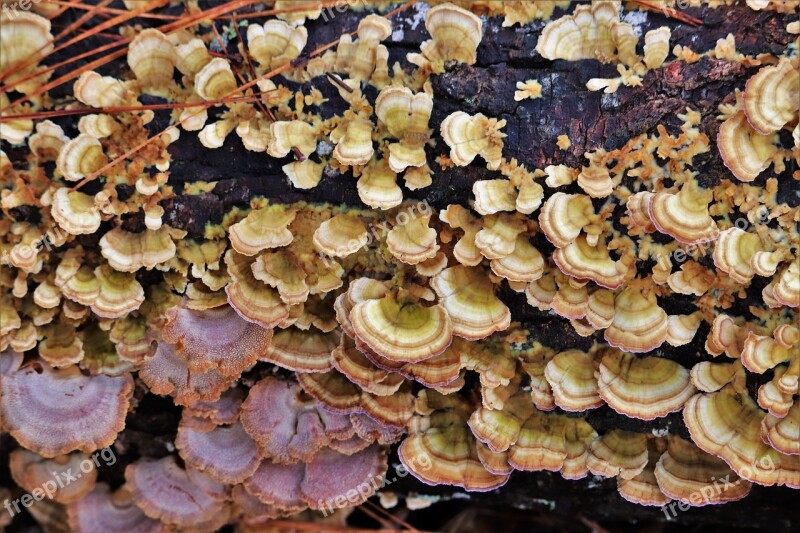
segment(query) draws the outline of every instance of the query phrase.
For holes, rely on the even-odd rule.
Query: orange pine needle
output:
[[[92,8],[79,2],[72,2],[61,0],[50,0],[50,3],[63,6],[66,8],[84,9],[85,10]],[[171,15],[151,13],[143,13],[137,16],[140,18],[145,18],[161,20],[176,20],[180,18],[178,15]],[[130,12],[128,10],[106,7],[104,7],[102,11],[113,16]]]

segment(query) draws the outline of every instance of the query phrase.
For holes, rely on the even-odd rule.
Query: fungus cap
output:
[[[129,374],[118,377],[102,376],[84,376],[75,365],[58,371],[38,362],[33,365],[0,376],[0,425],[25,447],[45,457],[51,458],[75,450],[90,452],[109,446],[124,427],[126,415],[133,390],[133,381]]]
[[[290,327],[276,332],[266,351],[259,359],[298,372],[326,372],[332,368],[331,353],[339,343],[340,335],[336,330],[326,333],[320,331],[316,328],[311,328],[307,331],[303,331],[295,327]]]
[[[262,456],[279,463],[308,462],[334,437],[340,438],[349,438],[354,432],[346,416],[325,412],[315,400],[303,394],[296,382],[284,380],[269,376],[256,383],[252,388],[243,404],[240,418],[244,429],[258,445]]]
[[[430,214],[425,216],[413,216],[404,224],[398,220],[398,224],[391,229],[387,235],[386,240],[387,247],[393,256],[403,263],[414,265],[433,258],[439,250],[436,229],[429,227]]]
[[[67,181],[79,181],[94,173],[109,162],[99,141],[95,138],[82,132],[76,138],[69,141],[62,146],[56,162],[57,169]]]
[[[316,130],[312,125],[300,120],[294,120],[290,121],[278,121],[270,123],[270,139],[267,151],[268,154],[274,157],[285,157],[294,147],[298,150],[306,157],[310,156],[316,149],[317,144],[316,137]]]
[[[380,91],[375,103],[375,112],[380,121],[385,125],[391,135],[400,141],[389,145],[389,167],[396,172],[401,172],[410,167],[414,168],[423,166],[426,161],[424,146],[430,136],[428,125],[433,105],[432,97],[428,94],[423,92],[415,94],[407,87],[395,86],[387,86]]]
[[[619,39],[624,36],[623,32],[612,32],[613,23],[619,24],[619,14],[620,6],[618,2],[598,1],[591,4],[578,6],[571,15],[566,15],[556,20],[551,21],[545,26],[537,43],[536,50],[540,55],[548,59],[562,59],[573,61],[584,59],[597,59],[608,62],[615,57],[616,44],[615,37]]]
[[[514,250],[511,254],[501,258],[491,260],[490,264],[491,268],[495,275],[502,277],[510,281],[529,283],[537,280],[541,278],[544,272],[545,264],[544,257],[530,242],[527,235],[523,234],[519,234],[516,239]]]
[[[606,433],[592,442],[589,448],[589,456],[587,460],[588,469],[594,474],[604,477],[613,477],[618,476],[623,479],[631,479],[643,471],[648,461],[647,438],[646,434],[615,429]]]
[[[28,140],[28,145],[31,150],[36,156],[40,162],[51,161],[55,161],[62,147],[69,139],[64,133],[61,127],[49,120],[45,120],[36,124],[36,132]]]
[[[286,246],[292,242],[293,236],[288,227],[296,217],[296,209],[288,209],[281,205],[271,205],[250,212],[243,220],[232,225],[229,230],[231,245],[236,252],[249,256],[255,255],[262,250]]]
[[[486,259],[500,259],[513,253],[517,238],[526,228],[524,220],[515,215],[503,213],[496,215],[490,215],[483,220],[483,228],[475,234],[474,244]]]
[[[666,339],[668,331],[668,323],[667,314],[657,304],[654,296],[646,297],[635,287],[628,287],[617,295],[615,301],[615,313],[613,323],[605,331],[605,338],[608,343],[621,349],[636,353],[650,351],[661,345]]]
[[[109,265],[117,271],[126,272],[135,272],[143,267],[150,269],[167,262],[174,257],[177,249],[173,240],[169,226],[164,226],[159,229],[153,230],[148,229],[140,233],[133,233],[123,230],[120,226],[105,233],[99,242],[102,254],[108,261]]]
[[[281,20],[269,20],[262,25],[256,24],[248,25],[247,34],[248,50],[252,56],[261,66],[270,71],[285,65],[298,57],[305,46],[308,38],[307,30],[303,25],[294,27]]]
[[[450,344],[453,332],[453,324],[447,310],[441,305],[425,307],[417,303],[401,303],[394,296],[388,295],[380,299],[370,300],[358,303],[353,307],[349,317],[356,335],[380,355],[392,361],[417,362],[430,358],[444,351]]]
[[[304,391],[320,402],[326,409],[320,412],[333,416],[364,414],[379,424],[396,428],[404,427],[413,413],[414,405],[410,385],[401,386],[395,393],[383,396],[377,396],[360,389],[345,376],[334,370],[323,374],[299,374],[297,378]],[[352,433],[351,424],[347,423],[346,428]]]
[[[205,485],[215,486],[210,480],[206,480],[204,474],[196,472],[190,477],[189,473],[176,463],[174,456],[167,456],[157,460],[144,458],[127,466],[125,470],[126,489],[130,491],[132,498],[147,516],[175,526],[191,526],[195,524],[210,521],[216,516],[222,514],[224,505]]]
[[[479,214],[484,215],[493,214],[502,211],[508,211],[512,212],[516,210],[516,205],[517,191],[511,181],[506,179],[497,179],[493,180],[483,180],[474,182],[473,187],[473,194],[475,198],[474,208]]]
[[[596,375],[599,394],[612,409],[627,416],[644,420],[651,420],[681,409],[685,403],[696,391],[691,381],[689,371],[673,361],[658,357],[639,357],[616,350],[608,352],[601,360]]]
[[[721,125],[717,138],[717,145],[725,165],[739,181],[748,182],[753,181],[758,175],[768,167],[777,150],[773,142],[773,135],[761,135],[750,126],[743,111],[738,111]]]
[[[76,533],[89,533],[97,531],[161,532],[165,526],[160,522],[146,516],[135,503],[129,491],[122,487],[112,494],[106,483],[98,483],[92,491],[85,497],[67,506],[67,517],[69,528]]]
[[[553,255],[553,260],[561,271],[565,274],[580,280],[588,279],[603,287],[614,290],[620,287],[625,281],[628,271],[628,265],[624,260],[613,261],[604,243],[599,243],[595,246],[590,246],[585,235],[580,235],[573,241],[562,248],[557,248]]]
[[[148,28],[139,33],[131,42],[128,48],[127,61],[139,82],[145,87],[163,87],[171,83],[177,57],[175,47],[166,35],[156,29]]]
[[[10,453],[8,465],[12,476],[15,482],[26,491],[30,492],[45,485],[48,480],[62,476],[66,479],[79,471],[81,475],[76,477],[73,482],[57,487],[50,497],[55,501],[62,504],[69,504],[80,500],[93,490],[97,477],[97,470],[95,465],[88,454],[79,452],[47,459],[37,454],[24,449],[18,448]],[[83,467],[89,465],[88,470]]]
[[[231,386],[236,379],[223,376],[215,369],[200,374],[189,372],[188,363],[177,355],[175,346],[161,341],[152,357],[145,359],[139,371],[139,376],[152,393],[159,395],[172,395],[175,404],[185,406],[194,404],[198,401],[215,401],[219,399],[221,394]]]
[[[671,34],[670,28],[665,26],[649,31],[645,34],[644,56],[643,60],[648,69],[658,68],[662,65],[669,54],[669,41]]]
[[[617,478],[617,488],[620,495],[628,501],[647,506],[663,506],[670,502],[670,498],[663,493],[658,484],[655,474],[656,465],[663,452],[664,442],[660,439],[653,439],[648,442],[648,461],[646,467],[638,474],[630,479]]]
[[[370,120],[357,117],[338,126],[331,134],[331,140],[337,143],[331,156],[343,166],[361,166],[367,164],[372,158],[374,151],[372,140],[372,134],[374,126]]]
[[[739,392],[733,385],[728,385],[719,391],[708,394],[697,394],[688,401],[683,412],[684,420],[694,443],[701,449],[724,460],[740,477],[762,485],[784,485],[797,488],[800,484],[800,455],[786,455],[774,450],[761,441],[761,424],[764,414],[747,394]]]
[[[16,90],[26,94],[31,93],[46,81],[49,76],[45,75],[31,75],[38,74],[37,67],[39,61],[29,61],[30,57],[41,58],[47,57],[53,50],[54,37],[51,33],[51,25],[50,20],[37,14],[29,12],[24,9],[14,9],[9,12],[5,8],[0,16],[2,20],[0,34],[3,44],[0,56],[0,70],[6,73],[4,80],[7,84],[14,84]]]
[[[549,241],[558,248],[563,248],[575,240],[590,222],[590,217],[595,214],[590,198],[585,195],[573,195],[557,192],[548,199],[543,206],[539,218],[539,223],[542,230]]]
[[[595,362],[590,354],[577,350],[569,350],[556,354],[546,365],[544,371],[545,378],[550,385],[556,405],[567,411],[584,411],[601,406],[603,402],[602,398],[598,395],[598,386],[595,376]]]
[[[787,123],[797,117],[798,109],[796,96],[800,91],[800,72],[794,67],[789,59],[783,59],[776,65],[766,66],[748,80],[743,95],[744,106],[743,110],[749,123],[758,133],[765,135],[778,131]]]
[[[193,80],[197,73],[211,61],[211,56],[203,41],[198,38],[191,38],[188,42],[175,46],[176,58],[175,65],[180,72]]]
[[[126,105],[135,99],[133,94],[121,80],[108,76],[102,76],[96,72],[90,70],[82,73],[75,82],[73,86],[73,93],[77,100],[91,107],[100,108]]]
[[[272,337],[272,331],[244,320],[228,305],[205,310],[197,311],[178,305],[167,310],[165,314],[166,321],[160,331],[165,342],[178,345],[177,355],[187,361],[191,373],[203,373],[216,368],[223,376],[237,377],[246,369],[253,365],[257,359],[266,353]]]
[[[691,342],[694,338],[702,322],[702,315],[698,312],[687,315],[672,315],[668,316],[668,326],[666,342],[672,346],[682,346]]]
[[[447,312],[452,323],[452,334],[471,340],[483,339],[495,332],[507,329],[510,324],[510,309],[494,295],[494,286],[481,268],[459,265],[444,270],[431,279],[430,284],[440,298],[440,304]]]
[[[749,494],[752,484],[736,475],[723,460],[703,451],[692,443],[675,436],[670,436],[667,449],[660,458],[655,469],[655,476],[662,491],[671,498],[683,501],[689,500],[691,505],[698,505],[695,501],[689,498],[694,494],[702,494],[703,499],[699,505],[711,505],[740,500]],[[702,490],[716,481],[724,479],[727,483],[715,485],[715,491]]]
[[[222,58],[217,57],[212,59],[198,71],[194,78],[195,91],[204,100],[216,100],[227,96],[237,89],[237,85],[229,62]]]
[[[492,490],[506,484],[509,475],[495,474],[485,469],[478,456],[477,443],[463,419],[453,412],[433,412],[429,418],[420,420],[409,436],[402,442],[398,450],[399,458],[408,471],[419,480],[428,485],[438,485],[443,484],[459,486],[467,490],[480,492]]]
[[[719,230],[715,222],[708,213],[708,203],[713,199],[713,191],[706,189],[701,189],[693,180],[681,187],[677,194],[672,194],[664,191],[656,193],[647,199],[647,212],[654,225],[660,232],[670,235],[682,243],[689,244],[714,241],[719,235]]]
[[[470,164],[478,154],[485,160],[490,170],[496,170],[500,165],[502,158],[503,138],[507,135],[500,131],[506,124],[505,120],[490,119],[481,113],[470,115],[462,111],[458,111],[446,117],[441,123],[441,134],[445,142],[450,148],[450,158],[456,166],[465,166]]]
[[[205,473],[219,483],[233,484],[240,483],[252,475],[260,464],[261,460],[257,445],[244,430],[242,424],[238,421],[228,426],[214,426],[209,430],[199,421],[184,411],[174,444],[181,457],[189,466]]]
[[[397,184],[397,175],[388,165],[388,161],[384,159],[378,162],[374,159],[363,169],[361,177],[357,180],[357,190],[361,201],[374,209],[388,210],[399,205],[403,202],[403,194],[401,189]]]
[[[449,3],[445,3],[431,8],[426,15],[426,28],[433,39],[422,44],[421,49],[424,55],[431,59],[453,60],[473,65],[477,59],[477,49],[482,36],[482,22],[480,18],[469,11]]]

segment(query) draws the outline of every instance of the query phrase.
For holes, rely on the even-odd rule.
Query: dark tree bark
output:
[[[436,131],[437,147],[429,151],[429,160],[448,151],[438,132],[440,122],[456,109],[507,120],[504,156],[516,158],[530,169],[561,163],[575,168],[585,163],[581,154],[598,148],[613,149],[663,123],[674,134],[682,121],[675,116],[689,107],[702,114],[701,130],[711,139],[711,151],[694,159],[700,182],[708,186],[733,177],[722,163],[714,142],[720,123],[716,118],[719,104],[733,101],[733,95],[759,67],[749,68],[739,63],[706,58],[695,63],[675,62],[647,74],[641,87],[621,87],[613,96],[585,89],[589,78],[617,76],[614,66],[591,60],[573,62],[544,60],[534,49],[544,24],[536,21],[524,27],[502,28],[500,18],[487,19],[475,66],[459,65],[432,80],[435,97],[430,126]],[[567,481],[552,473],[515,473],[505,487],[494,492],[472,494],[459,505],[491,508],[507,516],[553,528],[579,527],[580,519],[618,526],[667,522],[666,526],[755,527],[785,530],[800,523],[797,492],[784,488],[754,486],[751,496],[737,503],[678,512],[668,523],[663,510],[632,505],[618,496],[615,479]],[[362,207],[352,175],[326,175],[315,189],[303,191],[291,188],[280,167],[292,159],[280,160],[246,150],[234,133],[219,150],[204,149],[195,134],[185,133],[171,147],[170,181],[178,195],[164,202],[166,224],[186,230],[190,237],[201,237],[207,222],[220,223],[225,212],[235,206],[245,207],[253,196],[265,196],[276,202],[324,202]],[[666,24],[672,28],[671,47],[679,43],[699,53],[714,48],[716,41],[733,33],[738,52],[781,54],[792,37],[784,30],[791,17],[738,5],[716,9],[691,8],[684,11],[704,22],[699,28],[686,25],[650,11],[641,25],[641,33]],[[143,400],[128,419],[126,430],[120,435],[121,457],[116,467],[103,469],[100,476],[115,485],[122,483],[123,466],[140,455],[160,455],[174,436],[179,414],[169,400],[146,395],[140,390],[136,396]],[[425,199],[438,210],[452,203],[469,205],[474,181],[500,176],[476,162],[468,167],[443,170],[433,163],[433,185],[423,190],[403,192],[406,199]],[[537,340],[555,349],[588,348],[595,339],[578,337],[567,321],[530,307],[521,296],[506,290],[501,295],[515,319],[535,328]],[[621,428],[639,431],[662,430],[688,437],[680,413],[650,422],[628,419],[605,407],[589,412],[587,419],[597,430]],[[405,62],[405,53],[416,51],[427,36],[415,7],[392,19],[395,35],[386,42],[393,61]],[[308,21],[308,51],[337,39],[343,32],[354,30],[363,14],[347,11],[328,21]],[[655,353],[689,366],[708,357],[703,345],[709,327],[703,326],[690,345],[679,348],[662,347]],[[427,487],[407,475],[390,488],[401,494],[415,493],[440,495],[445,498],[462,491],[448,487]],[[512,100],[516,82],[536,78],[543,86],[543,98],[518,102]],[[335,112],[345,108],[334,87],[322,77],[301,88],[320,88]],[[219,182],[211,192],[199,195],[182,195],[182,184],[199,180]],[[660,302],[670,314],[687,311],[687,303],[677,297]],[[780,188],[779,199],[795,206],[799,200],[788,185]],[[568,150],[557,149],[556,139],[566,133],[572,142]],[[166,127],[167,114],[157,113],[153,131]],[[0,438],[0,457],[6,458],[11,441]],[[756,281],[747,293],[759,298],[762,285]],[[536,244],[544,253],[553,249],[544,239]],[[125,222],[135,229],[142,221],[134,219]],[[747,299],[737,304],[746,309]]]

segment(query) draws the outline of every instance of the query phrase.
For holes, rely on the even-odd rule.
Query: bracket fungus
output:
[[[743,109],[749,123],[759,134],[766,135],[779,130],[798,115],[796,96],[800,89],[800,73],[788,58],[783,58],[777,65],[764,67],[755,75],[748,80],[743,96],[744,105]]]
[[[215,426],[210,429],[204,427],[202,422],[184,414],[178,429],[175,445],[187,465],[206,473],[217,482],[231,484],[240,483],[253,474],[260,463],[260,455],[257,445],[244,430],[242,425],[239,421],[227,426]]]
[[[243,404],[240,418],[245,431],[257,443],[261,456],[282,464],[308,461],[333,439],[343,440],[353,435],[353,429],[346,416],[327,412],[314,400],[305,395],[296,383],[271,377],[267,377],[256,384],[251,390]]]
[[[326,372],[332,368],[331,353],[338,344],[340,335],[337,331],[323,332],[314,327],[308,328],[308,332],[295,327],[291,326],[275,333],[265,352],[259,356],[259,360],[270,362],[278,366],[298,372]]]
[[[231,244],[235,251],[246,256],[255,256],[260,250],[283,247],[289,244],[293,241],[293,236],[288,227],[296,216],[296,211],[292,209],[287,209],[279,205],[266,207],[252,211],[241,221],[231,226],[229,231]]]
[[[65,232],[75,235],[93,233],[99,228],[101,221],[101,215],[92,197],[79,191],[71,191],[66,188],[59,188],[53,196],[51,211],[53,218]]]
[[[773,135],[763,135],[754,130],[748,122],[744,112],[739,111],[721,125],[718,133],[717,144],[724,163],[737,179],[746,182],[751,182],[768,167],[777,151],[777,148],[773,142]]]
[[[566,411],[585,411],[601,406],[603,401],[598,394],[598,383],[594,376],[595,372],[595,361],[591,354],[577,350],[570,350],[556,354],[546,365],[544,371],[545,378],[550,385],[555,402],[560,408]]]
[[[7,74],[3,77],[6,83],[15,83],[16,89],[24,93],[32,93],[48,79],[48,75],[37,69],[38,61],[28,61],[32,57],[38,59],[47,56],[54,48],[54,40],[51,30],[51,23],[49,19],[34,13],[23,10],[8,11],[4,9],[0,15],[2,30],[0,30],[0,40],[3,44],[0,54],[0,70]]]
[[[82,132],[75,138],[65,143],[60,149],[56,164],[58,170],[65,179],[71,181],[79,181],[103,167],[108,161],[101,144],[96,138]]]
[[[45,457],[50,458],[77,450],[91,452],[110,445],[125,425],[125,417],[133,391],[133,381],[129,374],[118,377],[102,376],[84,376],[76,366],[56,370],[45,364],[37,363],[0,376],[0,425],[25,447]]]
[[[499,167],[502,158],[503,138],[507,136],[500,131],[506,124],[506,120],[491,119],[480,113],[472,116],[462,111],[458,111],[445,118],[441,125],[441,133],[445,142],[450,148],[450,159],[458,166],[467,166],[479,155],[486,161],[487,167],[491,170],[495,170]]]
[[[635,418],[651,420],[681,409],[686,402],[696,391],[690,380],[689,371],[673,361],[657,357],[638,357],[613,349],[601,359],[597,372],[597,381],[598,393],[611,408],[620,413]]]
[[[67,509],[68,524],[72,531],[83,533],[99,530],[112,531],[159,531],[163,525],[158,521],[148,517],[134,502],[130,492],[123,488],[118,489],[112,493],[108,485],[104,483],[98,483],[95,487],[86,497],[69,505]]]
[[[668,440],[667,450],[660,457],[654,473],[661,491],[670,498],[683,501],[689,499],[694,492],[701,491],[703,498],[701,505],[723,503],[744,498],[750,491],[752,484],[736,475],[723,460],[704,452],[693,444],[679,437],[671,436]],[[712,491],[703,489],[719,479],[727,480],[724,484]]]
[[[689,400],[684,409],[684,419],[694,442],[699,448],[724,460],[739,476],[752,482],[764,485],[785,485],[796,488],[800,485],[800,455],[787,455],[773,449],[761,440],[761,425],[764,414],[746,392],[739,392],[734,385],[728,385],[717,392],[696,395]]]
[[[278,68],[297,58],[305,46],[308,38],[307,29],[303,26],[293,27],[285,22],[278,20],[269,20],[262,25],[256,24],[248,25],[247,32],[248,50],[255,60],[267,71]]]
[[[404,439],[398,451],[399,458],[408,471],[418,479],[429,485],[446,484],[459,486],[471,491],[488,491],[504,485],[508,479],[508,475],[492,473],[484,467],[479,458],[477,441],[470,431],[465,418],[458,405],[429,390],[423,405],[416,406],[418,414],[409,423],[409,436]]]
[[[699,1],[656,9],[646,0],[475,0],[331,2],[289,0],[218,2],[123,1],[125,12],[101,2],[80,15],[78,2],[34,2],[30,11],[0,0],[0,426],[9,467],[0,499],[35,491],[71,470],[93,467],[30,509],[22,526],[81,531],[206,531],[355,525],[347,507],[360,505],[380,490],[391,458],[414,477],[391,489],[405,497],[403,513],[453,491],[436,487],[415,498],[420,482],[481,492],[499,489],[516,470],[523,484],[498,492],[499,501],[539,483],[559,510],[572,499],[543,471],[575,481],[589,504],[609,490],[640,506],[714,505],[743,499],[754,485],[800,487],[800,241],[797,187],[800,138],[797,1]],[[121,461],[104,469],[92,454],[111,445]]]
[[[539,54],[548,59],[564,59],[572,61],[583,59],[596,59],[608,62],[615,58],[618,48],[621,53],[626,49],[625,41],[629,34],[623,30],[631,25],[619,22],[619,2],[603,0],[589,4],[578,6],[572,14],[550,22],[546,25],[538,42],[536,49]]]
[[[357,303],[352,309],[349,316],[355,335],[381,356],[393,361],[416,362],[423,361],[441,353],[449,346],[454,330],[453,323],[447,310],[439,304],[426,307],[418,303],[402,302],[392,295],[387,295],[381,298]]]
[[[385,124],[390,134],[400,142],[389,144],[389,166],[393,172],[401,172],[410,167],[422,167],[426,162],[424,146],[429,139],[431,134],[428,124],[433,106],[433,101],[430,95],[423,92],[415,94],[407,87],[387,86],[379,94],[375,103],[375,112],[380,121]]]
[[[258,358],[265,354],[272,338],[272,331],[244,320],[228,305],[202,311],[196,311],[176,305],[165,312],[166,321],[161,330],[161,335],[166,342],[177,345],[176,355],[187,361],[189,372],[203,373],[215,368],[224,376],[237,377],[246,369],[254,364]]]
[[[587,460],[587,467],[591,473],[604,477],[614,477],[618,476],[623,479],[632,479],[643,471],[648,462],[647,435],[623,430],[614,429],[604,434],[593,441],[589,447],[589,454]]]
[[[667,337],[669,324],[666,312],[657,305],[655,296],[651,295],[647,297],[636,287],[631,286],[626,288],[616,296],[614,306],[615,311],[612,323],[605,331],[604,337],[608,343],[621,349],[636,353],[651,351],[664,343]]]
[[[716,224],[708,212],[708,203],[713,195],[713,191],[699,188],[694,180],[686,184],[675,194],[660,192],[648,197],[647,202],[647,212],[654,225],[660,232],[670,235],[680,242],[688,244],[713,241],[718,237],[719,231]]]
[[[147,88],[158,88],[168,85],[172,80],[172,76],[177,58],[177,54],[174,46],[167,36],[155,29],[146,29],[137,35],[130,44],[127,57],[128,64],[134,72],[138,82]]]
[[[510,326],[510,312],[507,306],[495,296],[493,285],[479,268],[459,265],[444,270],[432,278],[431,285],[440,298],[440,305],[447,311],[452,327],[452,334],[471,340],[477,340],[488,336],[497,331],[503,331]]]
[[[482,22],[479,17],[467,10],[449,3],[432,7],[427,13],[425,20],[425,26],[432,39],[423,42],[420,47],[421,54],[409,54],[408,60],[420,67],[429,65],[433,72],[443,72],[445,61],[456,61],[474,65],[477,59],[477,49],[482,37]]]
[[[183,526],[211,521],[223,514],[225,504],[213,493],[208,490],[203,479],[204,474],[197,473],[190,475],[188,471],[180,467],[173,456],[168,456],[158,460],[142,459],[125,467],[125,489],[129,491],[137,506],[149,517],[174,526]]]
[[[30,491],[42,486],[54,477],[63,476],[67,478],[72,477],[72,472],[81,472],[80,477],[76,477],[73,483],[66,484],[62,487],[57,487],[52,495],[52,499],[59,503],[66,504],[72,503],[80,500],[94,489],[97,476],[97,469],[87,453],[76,452],[47,459],[33,452],[21,448],[12,451],[9,457],[9,468],[14,479],[23,489]],[[87,468],[80,464],[88,460]]]
[[[235,379],[224,376],[214,369],[204,373],[194,373],[189,370],[187,361],[177,355],[175,346],[165,342],[159,342],[156,350],[152,357],[146,358],[140,369],[139,376],[154,394],[163,395],[171,395],[177,405],[191,405],[199,401],[216,401],[224,391],[232,385]]]

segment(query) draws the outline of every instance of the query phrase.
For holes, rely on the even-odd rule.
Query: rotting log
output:
[[[588,91],[584,85],[589,78],[615,76],[614,67],[589,60],[570,62],[545,60],[533,50],[544,23],[536,21],[521,28],[503,28],[499,18],[487,19],[476,66],[460,65],[433,79],[434,111],[429,125],[436,131],[437,148],[429,150],[429,161],[445,151],[437,128],[445,116],[457,110],[508,120],[504,154],[534,169],[557,163],[580,167],[583,153],[599,148],[616,149],[638,134],[654,131],[657,124],[663,124],[671,134],[679,129],[677,114],[690,107],[702,114],[701,130],[711,139],[711,151],[697,157],[695,168],[701,185],[713,185],[732,177],[722,163],[714,142],[720,123],[716,118],[718,105],[731,102],[734,89],[743,89],[746,80],[758,70],[734,62],[705,58],[695,63],[675,62],[647,74],[641,87],[621,87],[614,95]],[[328,173],[317,187],[305,192],[290,187],[280,167],[291,159],[280,160],[245,150],[237,136],[230,135],[221,149],[209,150],[201,146],[196,135],[184,135],[169,148],[172,156],[170,180],[178,195],[163,202],[165,223],[186,230],[191,238],[201,236],[207,223],[219,223],[224,213],[233,206],[245,207],[251,199],[260,195],[276,202],[322,202],[362,207],[357,192],[353,176]],[[464,505],[520,510],[537,516],[551,512],[567,523],[580,517],[600,524],[667,521],[664,510],[637,506],[623,500],[615,490],[615,479],[567,481],[551,473],[515,473],[508,485],[496,491],[469,495]],[[714,48],[717,40],[733,33],[739,52],[781,52],[791,40],[785,29],[788,16],[768,11],[755,12],[743,5],[716,8],[688,8],[684,12],[703,21],[700,27],[687,26],[652,11],[636,20],[641,33],[666,24],[672,28],[671,44],[690,45],[697,53]],[[674,513],[671,523],[719,525],[741,523],[785,530],[800,521],[796,492],[786,488],[754,486],[751,495],[741,502]],[[121,483],[124,466],[141,455],[163,455],[164,445],[172,441],[179,416],[171,402],[137,393],[141,403],[119,438],[121,453],[118,464],[100,471],[101,477],[115,485]],[[474,181],[500,176],[479,164],[443,170],[433,164],[433,185],[418,191],[403,190],[406,199],[425,200],[438,210],[454,202],[468,206]],[[501,295],[515,319],[535,329],[537,339],[554,349],[588,348],[594,339],[577,336],[567,321],[525,305],[524,297],[506,289]],[[649,422],[626,418],[605,407],[589,412],[587,419],[597,430],[621,428],[639,431],[662,431],[687,436],[680,413]],[[401,60],[427,37],[418,11],[413,8],[393,18],[394,34],[387,42],[392,62]],[[309,41],[306,50],[312,50],[355,28],[363,14],[346,11],[327,21],[308,21]],[[666,346],[654,352],[689,366],[708,357],[702,344],[709,330],[705,324],[690,345],[677,348]],[[460,491],[446,487],[426,487],[409,476],[398,480],[391,489],[402,494],[416,493],[446,497]],[[543,84],[543,98],[516,103],[511,96],[516,82],[534,78]],[[181,194],[183,182],[217,181],[213,191],[197,195]],[[335,105],[343,105],[334,87],[322,77],[301,88],[317,87]],[[686,310],[681,298],[668,298],[660,303],[669,314]],[[800,199],[783,187],[778,199],[796,206]],[[556,146],[557,136],[567,134],[573,145],[565,151]],[[0,439],[0,457],[4,462],[12,442],[6,437]],[[156,130],[163,128],[168,115],[159,111],[152,127]],[[757,298],[765,283],[753,282],[747,294]],[[542,238],[535,243],[543,253],[552,252],[553,247]],[[124,223],[133,230],[144,222],[133,216]],[[747,299],[735,304],[747,309]],[[3,468],[0,482],[8,476]]]

